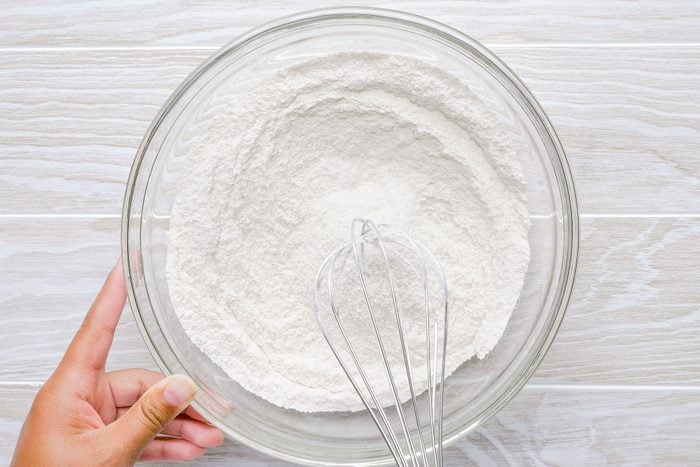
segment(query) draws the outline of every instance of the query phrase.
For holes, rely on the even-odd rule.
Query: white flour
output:
[[[183,327],[196,345],[243,387],[277,405],[304,411],[356,410],[363,407],[319,332],[310,303],[314,277],[325,255],[348,240],[349,224],[355,216],[400,225],[435,254],[445,271],[451,294],[450,336],[448,340],[447,375],[472,356],[484,357],[499,341],[519,296],[529,261],[528,222],[523,174],[508,138],[487,109],[465,83],[431,65],[408,57],[370,53],[345,53],[311,59],[264,80],[217,112],[190,151],[181,177],[170,223],[167,276],[172,302]],[[369,371],[377,377],[381,367],[376,366]]]

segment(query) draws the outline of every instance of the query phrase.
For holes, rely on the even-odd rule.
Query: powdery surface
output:
[[[429,64],[404,56],[369,53],[341,53],[308,60],[260,83],[216,114],[191,149],[180,179],[171,218],[166,272],[175,312],[193,342],[244,388],[278,405],[303,411],[361,410],[362,405],[320,333],[312,311],[312,284],[319,266],[330,252],[347,241],[350,223],[355,216],[400,226],[432,251],[443,267],[449,285],[451,302],[446,375],[472,356],[483,358],[498,342],[516,304],[529,263],[528,222],[523,174],[506,134],[465,83]],[[381,365],[369,365],[370,378],[383,379]],[[409,338],[409,346],[425,346],[421,333]]]

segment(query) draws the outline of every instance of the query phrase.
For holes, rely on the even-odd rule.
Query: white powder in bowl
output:
[[[468,84],[429,63],[405,56],[360,52],[332,54],[312,59],[280,71],[218,110],[190,151],[178,183],[177,197],[171,213],[166,273],[174,309],[185,331],[199,348],[244,388],[282,407],[306,411],[360,410],[363,406],[321,335],[312,310],[312,288],[315,275],[325,256],[347,241],[351,220],[357,216],[402,227],[436,256],[445,271],[451,298],[446,376],[471,357],[483,358],[497,343],[517,302],[529,262],[528,221],[523,173],[507,135]],[[382,378],[380,365],[370,369],[370,377]]]

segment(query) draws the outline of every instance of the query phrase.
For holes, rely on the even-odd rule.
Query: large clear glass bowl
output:
[[[193,406],[232,438],[281,459],[314,465],[381,465],[393,462],[376,428],[365,413],[304,413],[280,408],[243,389],[193,344],[175,317],[164,272],[168,242],[169,215],[174,202],[177,179],[192,142],[221,104],[279,69],[322,53],[357,50],[392,52],[415,56],[459,74],[488,104],[512,139],[527,179],[528,206],[532,222],[529,236],[531,260],[520,300],[498,345],[485,359],[467,361],[446,381],[444,431],[447,445],[481,425],[520,390],[544,356],[562,320],[573,283],[577,256],[578,220],[574,189],[563,149],[547,117],[530,92],[505,64],[478,42],[453,29],[427,19],[394,11],[371,9],[329,9],[311,11],[283,18],[251,31],[221,49],[193,72],[166,102],[148,130],[139,149],[128,182],[123,210],[122,249],[130,303],[141,332],[157,363],[165,373],[185,373],[194,379],[201,388]]]

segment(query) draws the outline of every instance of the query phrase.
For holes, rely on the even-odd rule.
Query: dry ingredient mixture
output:
[[[324,257],[347,241],[349,224],[356,216],[401,226],[434,253],[445,271],[451,300],[446,376],[471,357],[484,358],[498,342],[517,302],[529,261],[528,228],[524,176],[508,137],[488,109],[467,84],[432,64],[406,56],[361,52],[331,54],[291,66],[262,81],[218,111],[190,149],[171,214],[166,275],[175,312],[194,343],[244,388],[279,406],[304,411],[360,410],[362,405],[320,333],[311,308],[313,280]],[[382,366],[370,367],[370,377],[382,378]],[[423,335],[409,336],[409,344],[424,345]]]

